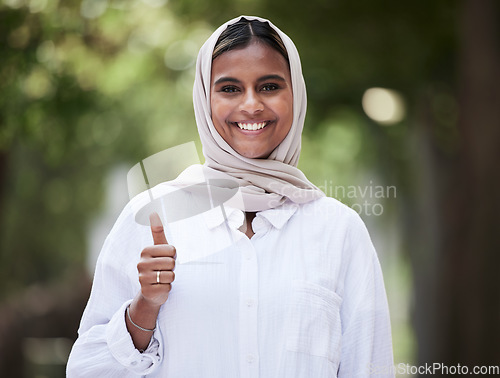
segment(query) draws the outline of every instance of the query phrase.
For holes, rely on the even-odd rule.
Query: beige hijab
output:
[[[230,179],[237,182],[243,201],[244,211],[260,211],[276,207],[283,203],[287,198],[296,203],[305,203],[323,197],[324,193],[309,181],[297,166],[301,148],[301,135],[303,128],[307,105],[305,84],[302,73],[300,60],[297,49],[289,37],[282,32],[269,21],[258,17],[246,16],[241,16],[227,22],[218,28],[200,49],[196,65],[196,74],[193,93],[194,107],[197,125],[203,148],[203,153],[206,161],[202,167],[205,178],[209,179]],[[266,22],[277,31],[284,43],[289,57],[291,73],[293,97],[293,123],[289,133],[267,159],[254,159],[244,157],[231,148],[215,129],[211,117],[210,95],[211,81],[212,54],[216,43],[221,33],[230,25],[239,21],[243,17],[250,20]]]

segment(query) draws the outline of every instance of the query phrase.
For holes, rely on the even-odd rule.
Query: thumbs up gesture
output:
[[[164,233],[164,229],[158,213],[151,213],[150,220],[151,229],[154,245],[144,248],[141,253],[141,258],[137,266],[141,288],[141,292],[143,299],[151,305],[160,306],[167,300],[171,289],[171,285],[175,278],[174,270],[175,266],[176,251],[174,247],[168,243]]]

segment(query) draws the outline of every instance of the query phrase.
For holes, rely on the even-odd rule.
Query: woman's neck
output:
[[[245,233],[248,238],[251,239],[254,234],[252,227],[252,222],[256,215],[256,212],[245,212],[245,217],[243,225],[239,228],[240,231]]]

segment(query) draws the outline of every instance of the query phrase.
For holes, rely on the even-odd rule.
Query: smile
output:
[[[266,121],[267,122],[251,123],[240,123],[238,122],[236,123],[240,129],[244,130],[248,130],[253,131],[262,129],[267,126],[268,122]]]

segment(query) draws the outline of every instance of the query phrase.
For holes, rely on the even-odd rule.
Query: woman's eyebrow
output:
[[[277,74],[271,74],[269,75],[265,75],[259,78],[258,81],[260,82],[264,81],[275,80],[283,82],[286,82],[285,78]],[[229,82],[239,84],[241,83],[241,81],[233,77],[222,77],[218,79],[212,84],[215,86],[222,83],[227,82]]]
[[[241,81],[235,78],[231,77],[221,77],[214,82],[214,86],[224,82],[241,83]]]
[[[269,74],[271,75],[266,75],[259,78],[258,80],[259,82],[264,81],[275,80],[285,82],[286,80],[282,76],[275,74]]]

